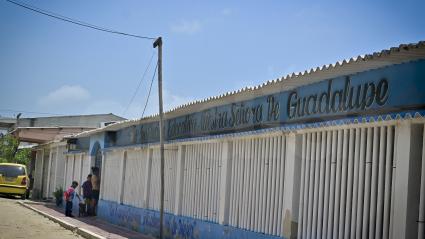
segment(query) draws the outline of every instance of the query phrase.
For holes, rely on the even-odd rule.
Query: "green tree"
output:
[[[19,142],[15,137],[9,134],[7,134],[0,138],[0,157],[7,161],[8,162],[13,162],[16,154],[18,150]]]
[[[29,164],[31,157],[31,149],[27,148],[23,149],[19,149],[16,154],[15,157],[15,162],[19,164],[23,164],[27,166],[29,166]]]
[[[11,163],[16,163],[28,165],[30,161],[31,155],[31,149],[18,149],[19,144],[19,140],[14,137],[13,135],[8,134],[1,137],[0,138],[0,163],[6,162]]]

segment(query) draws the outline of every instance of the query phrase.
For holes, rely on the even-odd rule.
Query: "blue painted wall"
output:
[[[177,238],[200,239],[214,239],[218,238],[231,239],[272,239],[283,238],[280,237],[258,233],[234,227],[226,226],[211,222],[165,213],[164,220],[164,232],[165,238]],[[139,208],[119,204],[115,202],[100,200],[98,207],[98,216],[114,224],[120,225],[145,234],[157,237],[159,236],[159,221],[160,215],[158,211]]]

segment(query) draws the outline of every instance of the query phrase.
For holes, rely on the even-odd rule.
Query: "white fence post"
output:
[[[183,193],[184,182],[185,184],[184,179],[185,159],[185,147],[187,147],[183,145],[179,145],[178,148],[177,162],[176,179],[176,190],[175,205],[175,209],[174,211],[175,215],[181,215],[181,209]]]
[[[283,206],[283,236],[286,238],[295,238],[297,235],[297,230],[299,206],[299,198],[301,183],[300,185],[301,167],[301,157],[302,135],[297,135],[292,133],[286,136],[286,148],[285,157],[281,157],[286,161],[284,162],[285,166],[284,183]]]
[[[145,175],[145,179],[144,181],[145,185],[143,205],[144,208],[148,208],[149,204],[150,183],[151,177],[151,170],[152,160],[153,150],[149,148],[147,148],[147,163],[144,174]]]
[[[56,151],[55,164],[54,177],[54,181],[53,190],[57,191],[56,190],[57,186],[57,180],[58,182],[57,177],[58,165],[59,149],[60,146],[56,146]]]
[[[392,221],[392,231],[390,236],[394,239],[401,238],[413,238],[417,237],[418,229],[417,218],[419,207],[419,193],[420,181],[422,137],[422,133],[421,126],[412,124],[409,120],[401,123],[396,127],[396,152],[394,160],[396,161],[394,198]]]
[[[50,174],[51,169],[52,159],[52,150],[49,150],[49,157],[47,163],[48,163],[47,168],[47,175],[42,176],[45,177],[46,177],[46,187],[44,189],[44,193],[46,198],[48,198],[49,197],[50,183],[51,178],[50,180],[51,172]],[[50,144],[49,146],[46,147],[50,147]]]
[[[222,160],[220,180],[220,185],[221,191],[220,189],[219,208],[219,223],[224,225],[228,225],[229,213],[229,208],[230,186],[231,184],[230,179],[232,155],[232,141],[224,141],[222,148]]]
[[[105,173],[105,172],[106,155],[108,155],[104,152],[102,152],[102,160],[101,158],[102,162],[101,169],[100,168],[101,172],[100,185],[100,199],[103,199],[104,197],[104,189]]]
[[[120,180],[119,189],[118,200],[117,200],[119,204],[123,204],[124,187],[125,181],[125,175],[127,156],[127,152],[128,151],[124,150],[122,156],[122,158],[120,164],[120,174],[119,178]]]

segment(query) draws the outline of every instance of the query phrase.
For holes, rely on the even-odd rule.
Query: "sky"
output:
[[[302,71],[359,55],[371,53],[406,43],[414,43],[425,39],[425,1],[259,1],[110,1],[57,0],[53,1],[16,0],[68,17],[100,26],[133,34],[163,38],[163,59],[164,107],[168,110],[188,102],[222,94],[282,77],[290,73]],[[158,112],[157,80],[153,82],[149,102],[146,102],[157,58],[157,51],[153,49],[151,40],[132,38],[88,29],[38,14],[12,4],[4,0],[0,1],[0,116],[14,116],[21,111],[23,117],[82,114],[112,113],[128,118],[140,118],[146,105],[145,116]]]

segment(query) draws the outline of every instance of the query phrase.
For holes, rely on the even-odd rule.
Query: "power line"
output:
[[[148,94],[145,104],[141,118],[143,118],[145,112],[150,96],[153,82],[155,78],[156,73],[158,65],[158,63],[157,63],[155,68],[154,71],[154,72],[151,82]]]
[[[124,35],[125,36],[138,38],[142,39],[155,40],[156,38],[131,34],[123,32],[98,26],[88,23],[74,19],[55,13],[44,10],[28,4],[18,2],[11,0],[5,0],[8,2],[24,8],[56,19],[81,26],[93,29],[114,34]]]
[[[155,50],[154,52],[153,50],[152,55],[148,64],[140,80],[132,97],[130,101],[125,109],[122,114],[123,116],[126,113],[133,101],[135,97],[136,96],[139,89],[148,70],[149,69],[152,62],[153,58],[155,55]]]
[[[20,113],[37,114],[51,115],[60,116],[64,114],[51,113],[45,112],[38,112],[30,111],[20,110],[4,109],[0,109],[0,112],[7,112]]]

